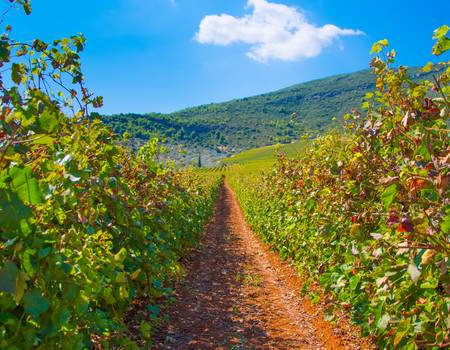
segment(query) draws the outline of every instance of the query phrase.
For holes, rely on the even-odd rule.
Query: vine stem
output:
[[[439,81],[438,80],[434,74],[433,73],[433,78],[438,89],[440,93],[444,100],[447,107],[448,108],[450,108],[449,102],[448,101],[443,91]]]
[[[1,155],[0,160],[0,164],[2,164],[6,153],[8,149],[11,145],[11,141],[8,141]]]
[[[18,327],[15,332],[14,337],[18,336],[19,331],[20,331],[23,319],[25,315],[25,312],[23,312],[20,318]]]

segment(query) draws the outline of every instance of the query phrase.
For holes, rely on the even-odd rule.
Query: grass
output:
[[[218,168],[225,174],[230,173],[258,173],[270,169],[275,162],[279,153],[284,154],[288,157],[293,157],[304,149],[305,145],[305,141],[297,141],[289,144],[279,144],[257,148],[251,149],[221,160],[220,164]]]
[[[292,156],[301,151],[304,147],[304,143],[300,141],[298,141],[288,144],[279,144],[257,148],[252,149],[239,153],[228,158],[223,159],[220,163],[225,165],[230,164],[241,164],[275,162],[277,154],[280,152],[285,154],[288,156]]]
[[[303,151],[308,141],[302,140],[304,141],[298,141],[288,144],[279,144],[257,148],[251,149],[221,160],[218,166],[214,167],[210,167],[196,168],[196,171],[204,173],[215,173],[219,172],[226,177],[236,175],[242,176],[257,175],[270,170],[276,161],[278,154],[283,154],[289,158],[292,158]]]

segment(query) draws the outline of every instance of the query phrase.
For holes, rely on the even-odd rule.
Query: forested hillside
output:
[[[321,133],[332,125],[341,125],[341,116],[360,106],[366,93],[375,88],[375,79],[368,69],[353,73],[339,75],[296,85],[277,91],[252,97],[194,107],[170,114],[149,113],[144,115],[136,114],[122,114],[107,116],[102,116],[102,120],[120,134],[126,131],[130,133],[136,146],[140,145],[152,135],[157,135],[166,140],[172,150],[169,155],[182,162],[197,162],[198,156],[201,152],[205,164],[223,157],[246,149],[280,143],[288,143],[299,138],[301,134],[308,132]],[[410,74],[417,78],[426,74],[417,69],[411,69]],[[173,145],[180,145],[187,153],[179,155],[178,148]]]

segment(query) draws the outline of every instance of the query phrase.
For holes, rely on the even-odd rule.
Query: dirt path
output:
[[[220,194],[214,216],[207,227],[200,250],[194,255],[188,267],[188,273],[184,283],[177,288],[176,296],[177,301],[165,311],[170,321],[156,336],[155,349],[287,349],[357,349],[370,347],[366,342],[353,335],[354,329],[347,325],[337,328],[324,321],[322,313],[307,300],[299,297],[301,282],[292,268],[264,246],[249,229],[233,192],[225,182]]]

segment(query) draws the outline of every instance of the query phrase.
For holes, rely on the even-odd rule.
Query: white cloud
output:
[[[308,22],[303,12],[296,8],[263,0],[248,0],[247,7],[253,9],[252,13],[241,17],[236,17],[226,14],[204,16],[200,24],[198,32],[195,36],[195,40],[202,44],[227,45],[234,43],[246,43],[251,45],[247,54],[251,59],[263,62],[274,59],[289,61],[318,56],[324,48],[330,45],[333,41],[341,36],[362,35],[362,30],[343,29],[331,24],[327,24],[321,27],[316,26]]]

